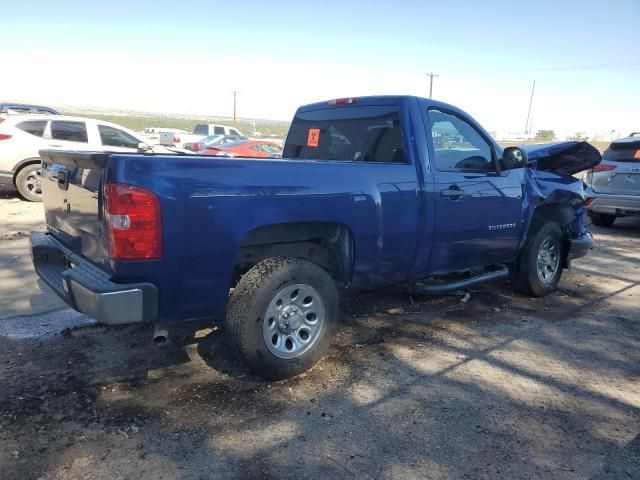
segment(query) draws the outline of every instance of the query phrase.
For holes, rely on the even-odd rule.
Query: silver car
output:
[[[636,132],[625,138],[612,142],[609,148],[604,152],[602,162],[587,173],[585,180],[587,187],[585,192],[587,212],[596,226],[611,226],[617,217],[630,216],[640,216],[640,132]]]

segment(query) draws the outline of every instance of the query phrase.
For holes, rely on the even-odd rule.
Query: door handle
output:
[[[60,169],[58,172],[57,179],[58,187],[63,190],[68,190],[69,186],[69,171],[65,169]]]
[[[458,199],[463,196],[464,196],[464,190],[460,189],[457,185],[453,185],[448,188],[449,189],[444,189],[440,192],[442,196],[448,197],[454,200]]]

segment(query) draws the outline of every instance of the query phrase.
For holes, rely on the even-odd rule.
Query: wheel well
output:
[[[571,237],[570,224],[576,220],[576,208],[570,205],[560,204],[548,204],[539,206],[535,211],[531,223],[532,226],[535,222],[552,222],[557,224],[562,230],[565,240],[565,244],[564,253],[562,257],[562,267],[566,269],[569,265],[568,259],[569,249],[569,240]]]
[[[341,224],[330,222],[297,222],[263,226],[250,231],[243,239],[236,255],[234,277],[234,285],[244,273],[256,264],[267,258],[282,256],[304,258],[317,264],[329,272],[339,285],[346,286],[350,283],[353,268],[354,248],[353,236],[348,228]]]
[[[532,223],[536,221],[555,222],[563,229],[576,219],[576,208],[570,205],[552,204],[538,206],[535,211],[533,216]]]

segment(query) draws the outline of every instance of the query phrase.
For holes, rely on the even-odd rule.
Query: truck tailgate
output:
[[[106,269],[108,268],[108,255],[103,217],[102,198],[103,174],[108,158],[107,153],[56,151],[44,150],[40,152],[42,160],[42,187],[46,221],[49,232],[74,253],[80,254]]]

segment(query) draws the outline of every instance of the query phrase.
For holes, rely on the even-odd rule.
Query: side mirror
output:
[[[526,167],[528,163],[528,159],[526,151],[519,147],[508,147],[504,149],[501,164],[503,170],[509,170],[513,169]]]
[[[151,148],[147,143],[141,142],[139,143],[138,144],[138,151],[143,152],[147,152],[151,150]]]

